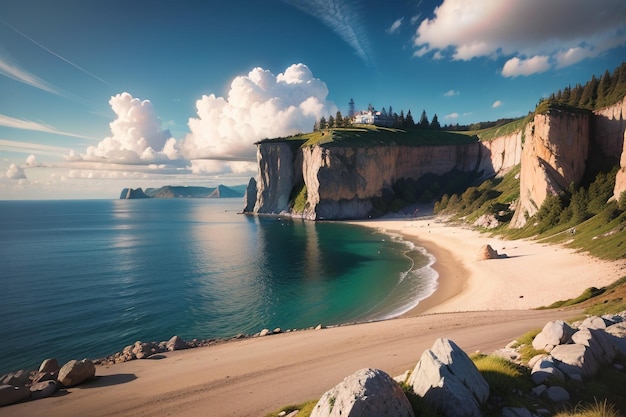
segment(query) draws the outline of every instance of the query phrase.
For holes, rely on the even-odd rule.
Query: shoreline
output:
[[[418,302],[417,306],[396,317],[413,317],[425,314],[490,310],[527,310],[549,305],[556,301],[578,297],[588,287],[604,287],[626,275],[626,260],[605,261],[560,245],[542,243],[528,239],[506,240],[498,236],[489,236],[471,228],[447,223],[435,216],[429,215],[412,218],[393,218],[347,222],[351,224],[372,228],[386,234],[395,234],[422,247],[436,259],[432,267],[438,274],[436,290],[432,295]],[[478,260],[478,253],[483,245],[489,245],[504,257],[498,259]]]

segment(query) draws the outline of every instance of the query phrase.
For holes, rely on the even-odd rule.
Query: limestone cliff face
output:
[[[589,134],[591,113],[573,113],[557,110],[551,110],[547,113],[535,115],[533,121],[526,125],[524,135],[525,139],[521,159],[520,184],[520,197],[511,226],[515,228],[523,227],[526,222],[527,218],[535,214],[549,195],[553,195],[567,189],[570,183],[578,184],[583,176],[589,151]]]
[[[520,163],[522,151],[522,138],[523,134],[521,130],[514,133],[496,138],[490,141],[484,141],[480,143],[481,147],[481,154],[479,170],[485,172],[486,175],[490,175],[503,173]]]
[[[388,146],[366,147],[362,148],[342,147],[303,149],[303,159],[304,177],[308,192],[306,218],[310,219],[329,218],[364,218],[371,209],[370,199],[381,195],[384,189],[390,189],[393,183],[401,178],[418,178],[427,173],[443,174],[453,169],[469,172],[476,168],[479,157],[479,147],[477,143],[457,146],[426,146],[422,147]]]
[[[291,191],[294,185],[302,176],[302,168],[296,165],[296,152],[298,146],[288,142],[281,142],[277,141],[269,143],[259,144],[257,148],[257,159],[259,167],[257,181],[257,191],[256,202],[254,206],[254,213],[265,214],[277,214],[289,210],[289,199]]]
[[[388,145],[357,147],[326,146],[322,145],[298,147],[298,143],[278,142],[265,142],[258,145],[259,174],[257,180],[257,198],[253,212],[260,214],[277,214],[289,211],[289,197],[294,187],[303,181],[307,190],[306,205],[302,216],[307,219],[351,219],[366,218],[372,208],[371,198],[380,196],[399,179],[418,179],[426,173],[443,174],[455,169],[466,172],[480,171],[486,177],[518,165],[521,155],[521,133],[482,143],[471,143],[463,145],[417,146]]]
[[[595,137],[605,154],[618,157],[620,160],[620,169],[617,174],[613,198],[619,200],[620,194],[626,190],[626,119],[626,96],[624,99],[616,104],[597,111],[595,112],[594,123]]]
[[[624,138],[624,134],[626,130],[626,122],[624,118],[626,115],[626,96],[624,99],[614,105],[595,111],[592,122],[593,138],[600,147],[605,155],[619,157],[623,154]]]

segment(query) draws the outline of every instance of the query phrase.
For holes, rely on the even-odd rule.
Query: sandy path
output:
[[[553,319],[570,317],[575,312],[553,311],[501,311],[495,312],[452,313],[400,318],[394,320],[334,328],[317,331],[311,330],[240,341],[208,347],[170,353],[162,360],[138,360],[106,367],[97,367],[98,378],[92,382],[68,390],[67,394],[1,408],[4,417],[44,415],[48,417],[94,416],[260,416],[286,405],[317,398],[344,378],[360,368],[371,367],[382,369],[392,375],[398,375],[414,367],[423,351],[431,346],[437,337],[449,337],[468,353],[480,350],[490,352],[505,345],[514,338]]]

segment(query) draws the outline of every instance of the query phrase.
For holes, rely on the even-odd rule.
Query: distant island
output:
[[[156,198],[242,198],[246,189],[246,185],[240,185],[228,187],[223,185],[219,185],[215,187],[187,186],[176,186],[168,185],[158,188],[146,188],[145,192],[142,188],[131,189],[133,188],[124,188],[120,195],[120,199],[133,199]]]

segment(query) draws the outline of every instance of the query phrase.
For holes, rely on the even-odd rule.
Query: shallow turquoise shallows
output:
[[[334,223],[318,223],[246,216],[237,213],[243,204],[240,200],[178,199],[149,199],[141,200],[29,201],[0,201],[0,338],[3,342],[3,352],[0,356],[0,373],[22,368],[36,367],[46,357],[55,357],[61,362],[71,359],[104,357],[136,341],[163,341],[176,334],[185,339],[204,339],[256,333],[265,328],[293,329],[389,318],[405,312],[434,290],[436,275],[430,267],[432,258],[410,243],[363,227]]]

